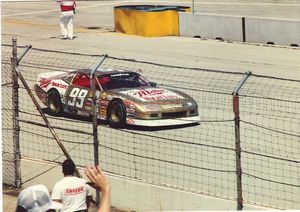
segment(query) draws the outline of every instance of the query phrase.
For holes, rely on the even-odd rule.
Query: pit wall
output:
[[[246,18],[246,24],[245,22],[246,30],[246,39],[248,42],[263,43],[273,42],[274,44],[285,45],[289,45],[296,44],[300,47],[300,21],[292,20],[269,19],[259,18]]]
[[[113,206],[126,211],[183,211],[188,210],[205,211],[214,210],[212,211],[223,210],[236,210],[236,202],[206,196],[182,191],[154,185],[124,178],[113,175],[108,175],[111,186],[112,187],[111,200]],[[40,184],[44,184],[49,190],[51,192],[53,187],[56,182],[63,178],[61,166],[54,163],[25,159],[21,159],[21,168],[23,177],[22,181],[26,183],[22,184],[22,189],[32,185]],[[244,204],[244,210],[265,210],[266,208]],[[80,173],[84,177],[83,169],[79,169]]]
[[[242,18],[237,16],[224,16],[208,14],[192,13],[179,13],[179,22],[180,36],[194,37],[197,36],[204,38],[212,39],[221,38],[225,40],[243,41]]]
[[[287,20],[252,17],[245,17],[224,15],[193,13],[187,13],[179,12],[179,36],[198,37],[209,39],[221,39],[231,41],[250,42],[267,44],[267,43],[279,45],[287,45],[300,46],[300,20]]]

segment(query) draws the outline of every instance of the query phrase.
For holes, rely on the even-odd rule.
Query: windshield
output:
[[[126,73],[119,73],[109,74],[98,77],[98,82],[100,83],[103,90],[107,90],[123,88],[136,88],[146,86],[150,86],[150,85],[149,81],[145,79],[145,78],[138,74],[133,72],[130,72]]]

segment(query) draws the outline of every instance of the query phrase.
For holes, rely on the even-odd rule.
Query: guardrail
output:
[[[300,46],[300,20],[287,20],[256,17],[248,17],[212,14],[194,13],[185,13],[179,12],[179,32],[180,36],[197,37],[212,39],[221,39],[231,41],[250,42],[266,44],[285,45],[297,47]]]

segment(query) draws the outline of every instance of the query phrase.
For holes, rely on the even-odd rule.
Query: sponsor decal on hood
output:
[[[181,99],[185,98],[171,91],[163,89],[155,88],[149,88],[147,89],[137,89],[126,91],[122,91],[121,93],[125,94],[138,99],[145,102],[147,101],[164,100],[170,100]]]

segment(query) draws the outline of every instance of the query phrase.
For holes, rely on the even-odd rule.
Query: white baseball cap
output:
[[[35,185],[27,188],[22,191],[21,192],[18,197],[18,206],[20,206],[27,210],[29,212],[44,212],[50,209],[56,209],[54,210],[62,209],[63,205],[62,204],[58,202],[52,201],[48,190],[44,185]]]

